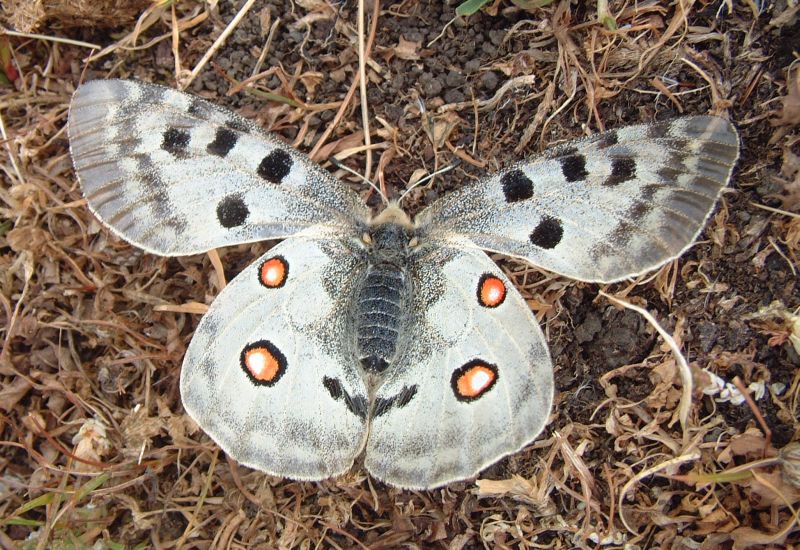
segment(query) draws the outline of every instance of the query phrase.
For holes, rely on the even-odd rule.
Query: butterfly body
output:
[[[699,116],[622,128],[561,145],[441,197],[411,220],[396,204],[374,216],[356,193],[298,152],[237,115],[198,98],[166,88],[131,81],[89,81],[75,92],[67,124],[73,161],[90,209],[116,234],[149,252],[170,256],[198,253],[215,247],[267,239],[285,239],[243,271],[217,297],[199,323],[185,356],[179,380],[184,408],[221,447],[239,462],[275,475],[314,480],[343,474],[360,458],[371,475],[399,487],[429,488],[466,478],[531,442],[544,429],[553,399],[552,364],[542,331],[524,298],[483,250],[512,256],[580,280],[610,282],[643,273],[679,256],[697,237],[730,175],[740,147],[733,125],[717,117]]]
[[[409,273],[412,251],[410,245],[413,239],[413,231],[409,224],[389,221],[371,225],[363,239],[366,249],[366,267],[356,285],[356,294],[350,302],[354,305],[352,334],[356,335],[356,356],[366,372],[379,375],[384,372],[395,358],[408,332],[409,309],[414,291],[413,283]]]

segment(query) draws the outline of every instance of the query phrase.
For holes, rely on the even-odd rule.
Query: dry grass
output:
[[[356,11],[315,0],[292,4],[256,2],[225,44],[214,45],[239,10],[198,1],[153,3],[115,32],[65,30],[75,17],[42,21],[37,35],[0,37],[0,60],[9,83],[0,88],[3,181],[0,187],[0,312],[3,348],[0,357],[0,546],[10,548],[210,548],[367,548],[668,547],[711,548],[784,547],[797,544],[800,456],[798,444],[800,325],[797,274],[800,239],[800,71],[796,45],[799,6],[781,0],[759,16],[754,1],[726,9],[728,2],[609,2],[618,30],[597,23],[595,5],[561,0],[528,14],[499,1],[487,13],[441,31],[453,7],[415,2],[383,5],[380,17],[367,20],[360,70]],[[189,86],[258,120],[322,161],[335,156],[363,169],[370,150],[376,180],[395,192],[420,168],[430,171],[461,158],[460,168],[411,192],[411,210],[418,209],[447,188],[561,139],[672,114],[710,112],[730,117],[742,131],[743,151],[733,185],[698,245],[684,258],[638,281],[604,287],[602,291],[649,310],[682,350],[693,380],[692,405],[681,414],[680,361],[637,313],[615,309],[592,285],[580,284],[505,260],[500,260],[545,327],[556,363],[557,401],[547,431],[528,448],[484,472],[482,479],[428,492],[405,492],[385,487],[357,469],[339,479],[309,484],[273,478],[229,462],[183,412],[178,391],[178,368],[203,306],[268,243],[220,250],[225,274],[215,271],[208,256],[166,259],[147,255],[110,236],[88,212],[71,169],[64,129],[70,94],[82,79],[105,76],[132,77]],[[486,28],[473,57],[481,64],[465,70],[462,32]],[[425,67],[423,74],[393,79],[416,65]],[[466,78],[444,78],[461,70]]]

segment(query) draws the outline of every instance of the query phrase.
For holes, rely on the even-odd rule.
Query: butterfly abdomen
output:
[[[374,373],[384,372],[396,354],[398,338],[401,330],[407,284],[407,276],[404,270],[400,270],[395,266],[385,264],[371,267],[367,273],[357,304],[356,329],[359,358],[364,368]]]
[[[407,270],[407,246],[409,236],[405,228],[397,224],[390,223],[373,228],[370,234],[371,247],[368,257],[367,268],[360,285],[357,284],[354,316],[357,351],[362,367],[369,373],[379,374],[386,370],[397,354],[397,345],[403,330],[410,290],[409,277]]]

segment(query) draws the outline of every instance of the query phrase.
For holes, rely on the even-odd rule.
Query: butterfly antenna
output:
[[[355,176],[366,183],[374,189],[379,195],[384,203],[388,206],[389,201],[381,190],[376,184],[365,177],[361,174],[350,168],[344,164],[334,157],[332,157],[328,160],[337,167]]]
[[[418,186],[430,180],[436,176],[450,171],[459,165],[461,161],[457,160],[451,164],[444,167],[432,173],[431,173],[417,181],[402,194],[398,200],[399,205],[407,195],[414,189]]]

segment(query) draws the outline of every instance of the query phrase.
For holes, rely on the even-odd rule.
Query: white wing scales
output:
[[[476,247],[525,259],[535,265],[582,281],[611,282],[652,270],[681,254],[697,237],[728,180],[738,156],[739,144],[735,128],[728,121],[715,117],[700,116],[614,130],[548,150],[540,157],[518,164],[439,199],[417,217],[417,226],[434,240],[441,240],[444,244],[468,238]]]
[[[552,365],[544,338],[529,307],[500,269],[482,251],[441,248],[422,258],[412,269],[420,285],[413,309],[416,314],[404,344],[405,351],[390,370],[376,394],[376,403],[388,403],[386,413],[373,415],[366,453],[365,466],[372,475],[393,485],[409,488],[430,488],[473,476],[502,457],[519,450],[534,439],[545,426],[553,399]],[[457,393],[457,373],[482,366],[495,369],[493,386],[471,399]],[[478,287],[489,277],[502,284],[506,295],[496,307],[481,306]]]
[[[185,356],[181,373],[181,393],[185,409],[222,448],[241,463],[275,475],[301,479],[322,479],[346,472],[362,450],[366,436],[367,392],[360,374],[341,336],[346,315],[345,297],[359,271],[353,255],[333,242],[304,239],[286,239],[242,272],[222,291],[201,320]],[[247,363],[246,351],[262,349],[283,364],[281,373],[264,372],[263,381],[255,381]],[[269,280],[278,281],[270,288],[261,280],[263,267],[269,260],[286,268]],[[338,292],[332,295],[326,290],[323,281]],[[267,356],[253,367],[269,362]]]
[[[307,158],[239,116],[193,96],[158,86],[122,80],[90,81],[76,90],[69,112],[68,130],[73,161],[91,210],[120,237],[150,252],[165,255],[185,255],[203,252],[216,247],[293,235],[303,230],[349,232],[367,221],[369,211],[357,195]]]

